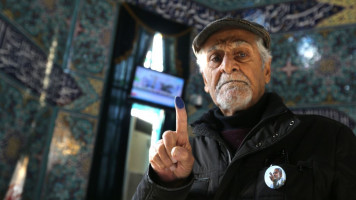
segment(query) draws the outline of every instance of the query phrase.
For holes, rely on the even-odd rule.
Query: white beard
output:
[[[250,84],[250,82],[245,75],[240,72],[230,75],[225,75],[223,74],[220,78],[215,91],[217,99],[216,100],[218,105],[220,109],[225,110],[231,110],[236,111],[245,109],[250,102],[252,98],[253,93]],[[230,81],[234,81],[228,84]]]

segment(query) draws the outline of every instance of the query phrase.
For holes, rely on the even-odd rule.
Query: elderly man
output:
[[[211,23],[200,32],[193,41],[193,48],[205,84],[204,89],[211,97],[216,106],[192,124],[194,137],[189,139],[187,128],[187,116],[182,98],[176,97],[176,131],[166,131],[160,141],[150,149],[150,167],[137,189],[133,199],[160,199],[165,200],[188,199],[274,199],[309,199],[314,200],[356,199],[356,140],[351,130],[342,124],[327,118],[317,116],[295,115],[285,106],[278,95],[265,92],[265,86],[271,79],[270,35],[263,27],[255,23],[240,19],[224,18]],[[269,187],[271,167],[280,169],[285,179],[279,188]]]

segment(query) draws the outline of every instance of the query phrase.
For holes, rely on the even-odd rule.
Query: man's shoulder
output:
[[[341,123],[342,122],[336,120],[329,117],[324,116],[315,114],[295,114],[300,120],[305,122],[322,123],[329,123],[338,126],[346,126],[345,124]]]
[[[332,131],[339,130],[345,130],[351,132],[352,132],[351,128],[345,124],[341,122],[331,118],[325,116],[312,114],[297,114],[298,119],[300,119],[301,123],[305,125],[315,127],[319,129]]]

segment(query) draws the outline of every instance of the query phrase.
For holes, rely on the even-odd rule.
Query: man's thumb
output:
[[[193,160],[193,158],[191,152],[187,149],[183,147],[177,146],[173,148],[171,152],[172,158],[173,158],[178,161],[182,163],[183,164],[191,164]]]

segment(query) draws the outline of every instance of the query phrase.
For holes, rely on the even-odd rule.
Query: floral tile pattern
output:
[[[67,199],[83,199],[85,196],[87,181],[89,174],[92,154],[93,150],[94,134],[93,130],[95,130],[97,125],[97,119],[85,118],[64,112],[59,112],[55,123],[55,127],[48,156],[49,158],[47,164],[47,170],[44,187],[41,196],[42,194],[43,199],[58,199],[62,198]]]
[[[0,74],[0,92],[2,96],[7,98],[0,98],[0,119],[2,119],[2,123],[0,123],[0,181],[0,197],[3,198],[9,187],[10,180],[14,174],[14,169],[18,160],[22,156],[29,156],[29,162],[27,170],[27,175],[25,181],[34,184],[25,184],[23,199],[31,199],[34,197],[37,185],[44,170],[43,165],[45,164],[43,158],[46,157],[47,140],[51,135],[51,122],[55,113],[52,107],[41,104],[40,103],[39,99],[14,81],[9,77],[1,73]]]
[[[356,95],[356,71],[355,67],[356,44],[353,39],[356,35],[356,26],[351,27],[335,29],[325,29],[318,31],[310,31],[296,32],[292,35],[288,34],[272,35],[272,46],[273,60],[272,65],[274,69],[271,83],[269,89],[283,95],[285,101],[291,105],[322,104],[330,104],[335,105],[355,103]],[[340,48],[337,52],[334,48]]]
[[[47,0],[22,1],[8,0],[0,2],[1,15],[37,46],[44,56],[40,58],[46,60],[51,55],[52,60],[58,71],[57,75],[70,77],[63,82],[77,88],[80,94],[67,103],[51,105],[40,101],[40,92],[36,92],[24,83],[33,84],[35,79],[21,82],[12,75],[13,70],[6,71],[0,67],[0,114],[0,118],[6,120],[0,126],[0,199],[5,195],[14,169],[18,160],[24,153],[30,155],[26,179],[29,184],[25,184],[23,199],[84,199],[94,146],[94,142],[104,84],[111,58],[113,36],[117,14],[117,1]],[[192,26],[199,30],[210,21],[225,16],[248,18],[265,25],[272,32],[273,78],[267,90],[279,93],[291,109],[317,112],[321,114],[333,115],[346,123],[355,124],[356,118],[356,44],[354,39],[356,35],[356,2],[349,0],[287,1],[281,0],[269,0],[262,4],[256,3],[262,1],[243,1],[244,10],[228,9],[234,1],[226,1],[216,0],[204,1],[216,6],[205,6],[201,0],[192,1],[178,0],[171,1],[161,0],[125,0],[170,19]],[[189,120],[192,121],[213,106],[209,96],[203,90],[203,82],[195,63],[195,57],[191,55],[191,74],[186,92]],[[293,26],[279,26],[282,22],[293,18]],[[199,95],[203,100],[201,105],[195,105],[194,99]],[[49,84],[57,82],[57,77],[49,77]],[[36,73],[41,65],[34,65]],[[1,63],[5,62],[1,54]]]
[[[117,3],[108,1],[99,1],[37,0],[29,2],[21,2],[9,0],[0,3],[0,7],[4,18],[16,27],[20,32],[37,45],[37,49],[43,54],[43,60],[51,58],[58,73],[48,79],[50,86],[57,83],[57,79],[63,75],[71,79],[62,79],[64,84],[75,83],[80,93],[71,101],[61,104],[55,104],[55,110],[59,110],[58,115],[51,107],[47,108],[47,104],[40,101],[41,94],[28,89],[25,84],[33,84],[35,79],[31,79],[13,89],[0,79],[0,94],[5,97],[0,99],[0,115],[2,119],[6,116],[10,123],[3,124],[0,133],[0,142],[2,149],[9,149],[0,152],[6,162],[0,162],[0,170],[4,175],[0,182],[0,198],[4,197],[9,185],[13,171],[22,151],[21,147],[28,140],[24,133],[30,134],[23,130],[34,125],[42,137],[35,142],[27,151],[34,155],[34,159],[30,157],[27,174],[28,179],[31,184],[24,185],[23,199],[84,199],[88,180],[101,99],[106,73],[110,60],[112,36],[116,14]],[[1,69],[0,75],[7,77],[11,82],[17,83],[15,77]],[[33,65],[34,69],[29,72],[35,75],[39,75],[38,70],[40,65]],[[16,118],[20,115],[30,119],[23,120]],[[40,82],[44,82],[44,76],[37,77]],[[16,116],[11,115],[7,112],[18,113]],[[17,127],[15,131],[7,126]],[[34,114],[29,114],[26,110],[30,110]],[[55,91],[61,91],[57,86]],[[25,70],[22,66],[19,70]],[[26,92],[14,92],[18,90]]]

